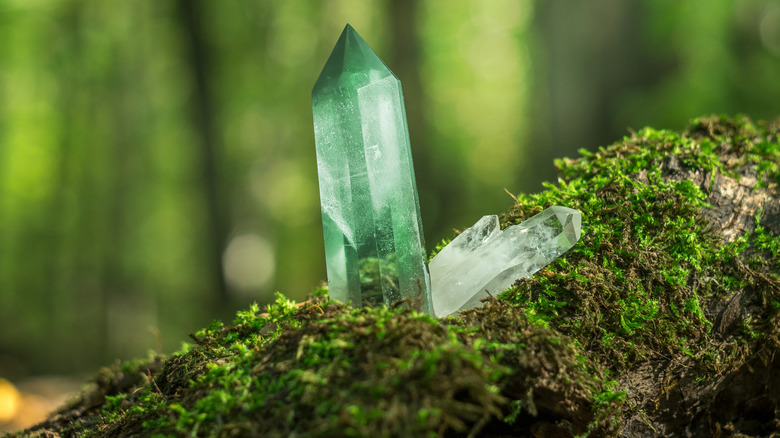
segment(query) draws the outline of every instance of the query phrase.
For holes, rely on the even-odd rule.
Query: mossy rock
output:
[[[513,288],[456,317],[438,319],[412,311],[403,301],[391,308],[354,308],[327,299],[327,289],[317,290],[307,302],[295,303],[280,296],[264,313],[256,306],[240,313],[230,327],[217,323],[193,335],[193,344],[168,357],[128,363],[103,370],[81,397],[51,416],[49,420],[15,436],[409,436],[533,436],[537,437],[608,436],[774,436],[780,429],[780,206],[778,183],[780,179],[780,120],[756,124],[745,118],[698,118],[682,133],[644,129],[615,144],[575,160],[558,160],[561,179],[540,194],[518,197],[511,211],[502,216],[502,226],[517,223],[551,205],[570,206],[583,212],[583,237],[572,250],[530,278],[518,281]]]

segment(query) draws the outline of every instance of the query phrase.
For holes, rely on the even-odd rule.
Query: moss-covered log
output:
[[[532,436],[541,437],[604,436],[770,436],[780,430],[780,206],[778,186],[780,179],[780,120],[756,124],[745,118],[710,117],[696,120],[682,133],[644,129],[617,143],[576,160],[558,160],[561,179],[540,194],[518,196],[512,209],[502,217],[502,225],[515,224],[551,205],[565,205],[583,212],[583,237],[571,251],[546,268],[480,307],[456,317],[437,319],[410,311],[403,301],[393,308],[355,308],[327,300],[324,288],[302,304],[281,297],[267,309],[252,308],[239,313],[232,325],[215,324],[193,335],[193,344],[166,358],[154,358],[103,370],[86,393],[42,424],[17,436]]]

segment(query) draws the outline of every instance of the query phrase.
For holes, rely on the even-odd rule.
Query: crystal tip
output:
[[[573,235],[573,243],[579,241],[581,234],[581,229],[582,215],[580,211],[572,208],[560,206],[551,206],[549,209],[556,214],[560,222],[569,233]]]

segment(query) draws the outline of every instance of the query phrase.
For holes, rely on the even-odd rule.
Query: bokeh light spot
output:
[[[275,267],[275,260],[273,246],[263,237],[257,234],[242,234],[232,238],[223,254],[223,266],[225,277],[232,290],[241,294],[252,294],[267,286],[272,280]]]

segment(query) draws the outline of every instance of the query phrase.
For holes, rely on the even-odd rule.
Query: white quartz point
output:
[[[508,288],[518,279],[530,276],[569,250],[580,239],[581,225],[581,213],[573,209],[554,205],[520,224],[500,230],[497,216],[486,216],[458,236],[432,259],[429,266],[434,314],[441,317],[479,305],[479,301],[490,293],[497,294]]]

